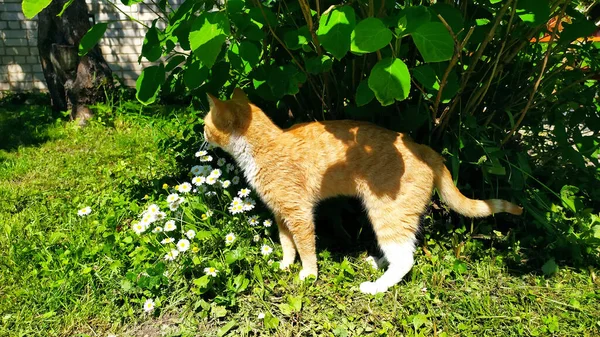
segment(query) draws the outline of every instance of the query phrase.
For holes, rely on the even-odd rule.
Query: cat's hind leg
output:
[[[414,263],[414,259],[413,255],[414,251],[414,240],[407,240],[403,242],[390,242],[380,245],[389,264],[388,268],[380,278],[373,282],[364,282],[359,286],[362,293],[374,294],[387,291],[391,287],[400,282],[405,275],[410,271]]]
[[[419,226],[420,211],[424,208],[419,206],[424,203],[423,198],[415,197],[408,201],[408,197],[392,199],[372,196],[365,198],[365,205],[380,247],[388,264],[388,268],[380,278],[373,282],[365,282],[360,285],[361,292],[372,294],[386,291],[399,282],[411,269],[414,263],[414,255],[416,236]]]

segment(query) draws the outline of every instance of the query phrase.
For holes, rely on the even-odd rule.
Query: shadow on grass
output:
[[[42,96],[30,97],[13,95],[0,100],[0,150],[12,151],[22,146],[36,146],[46,142],[49,138],[47,131],[48,127],[53,124],[60,115],[52,111],[50,107],[49,100]]]

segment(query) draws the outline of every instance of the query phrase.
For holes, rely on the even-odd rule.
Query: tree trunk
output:
[[[106,97],[105,92],[113,89],[112,73],[101,53],[100,49],[97,45],[83,57],[78,56],[78,48],[80,40],[91,27],[88,10],[85,0],[75,0],[65,11],[61,17],[57,17],[67,0],[55,0],[38,15],[38,46],[41,63],[47,85],[52,101],[52,109],[62,111],[71,109],[71,120],[79,119],[82,124],[92,115],[87,105],[102,101]]]

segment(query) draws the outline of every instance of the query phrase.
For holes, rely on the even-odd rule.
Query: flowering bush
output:
[[[259,273],[262,268],[276,268],[279,263],[273,263],[274,245],[270,238],[270,229],[273,223],[268,213],[257,209],[254,192],[243,185],[239,170],[225,159],[209,148],[195,153],[199,163],[190,168],[189,181],[184,181],[175,186],[162,185],[165,193],[154,200],[149,201],[137,219],[131,223],[131,230],[136,238],[131,256],[133,268],[127,275],[128,285],[137,285],[140,295],[140,309],[149,312],[160,306],[160,299],[173,282],[188,282],[192,296],[198,296],[202,299],[213,299],[214,303],[227,306],[235,305],[235,295],[246,290],[252,278],[248,273]],[[203,300],[207,311],[210,306]]]

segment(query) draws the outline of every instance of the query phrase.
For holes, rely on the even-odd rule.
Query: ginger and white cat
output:
[[[500,211],[520,215],[523,209],[503,199],[475,200],[465,197],[455,186],[442,157],[428,146],[416,144],[407,136],[365,122],[345,121],[330,121],[299,124],[285,130],[276,126],[261,109],[252,104],[241,89],[235,89],[232,100],[222,101],[209,95],[211,108],[205,119],[204,135],[207,141],[222,148],[234,157],[248,181],[275,215],[283,251],[282,270],[293,264],[297,250],[302,262],[301,279],[318,273],[313,215],[314,206],[322,199],[340,195],[359,197],[365,206],[379,244],[389,265],[385,273],[374,282],[365,282],[360,285],[361,292],[373,294],[383,292],[400,281],[411,269],[414,261],[415,235],[419,227],[419,219],[430,200],[433,188],[437,189],[443,200],[455,211],[469,217],[484,217]]]

